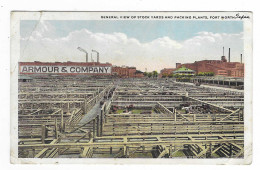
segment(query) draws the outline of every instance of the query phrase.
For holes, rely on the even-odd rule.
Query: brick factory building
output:
[[[177,68],[179,68],[183,66],[190,69],[194,70],[196,73],[205,72],[213,72],[214,74],[215,75],[231,77],[244,77],[244,65],[243,63],[235,62],[227,62],[226,58],[222,56],[221,60],[208,60],[196,61],[193,63],[188,63],[179,65]]]
[[[143,72],[136,70],[136,67],[131,67],[123,66],[121,67],[117,66],[113,66],[112,69],[112,75],[119,76],[117,77],[124,78],[140,78],[144,77],[144,76]]]
[[[144,76],[143,72],[139,71],[134,67],[124,67],[114,66],[113,67],[111,63],[89,62],[69,62],[71,61],[65,62],[42,62],[37,61],[33,62],[19,62],[19,74],[23,75],[38,74],[48,74],[69,75],[105,75],[109,76],[110,75],[117,76],[121,78],[139,78],[144,77]]]
[[[213,72],[216,76],[235,77],[244,77],[244,63],[242,63],[242,55],[241,58],[241,62],[229,62],[227,61],[225,56],[223,56],[222,55],[221,60],[208,60],[196,61],[193,63],[186,63],[184,64],[176,63],[176,68],[166,68],[160,71],[160,77],[162,77],[164,73],[168,75],[172,73],[177,69],[182,68],[180,67],[185,67],[195,71],[196,73],[197,74],[201,72]]]
[[[22,74],[50,74],[71,75],[111,75],[112,68],[112,64],[108,63],[90,62],[69,62],[71,61],[65,62],[42,62],[36,61],[34,62],[19,62],[19,73]]]

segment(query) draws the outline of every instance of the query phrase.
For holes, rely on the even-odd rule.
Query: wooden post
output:
[[[57,118],[55,118],[55,138],[58,139],[58,131]]]
[[[164,136],[164,122],[163,124],[163,129],[162,132]]]
[[[151,134],[152,136],[153,128],[153,124],[151,122]]]
[[[82,114],[86,114],[86,99],[84,99],[84,113]]]
[[[176,110],[175,108],[174,115],[174,121],[176,122],[177,121],[176,118]]]
[[[105,110],[103,118],[103,123],[107,123],[107,121],[106,114],[107,114]]]
[[[46,125],[42,125],[42,143],[44,144],[45,143],[46,133]]]
[[[210,144],[209,148],[210,146],[209,151],[209,156],[211,159],[212,155],[212,143],[210,143]]]
[[[232,153],[233,147],[232,149],[232,144],[230,144],[230,155],[229,155],[231,159],[232,157]]]
[[[96,127],[95,129],[96,123],[96,119],[97,118],[93,119],[93,137],[97,136],[96,135],[96,131],[95,133]]]
[[[172,156],[172,145],[170,145],[169,150],[169,158],[173,157]]]
[[[110,147],[110,154],[112,154],[112,147]]]
[[[113,122],[113,136],[115,136],[115,126],[114,128],[115,124]]]
[[[93,137],[93,133],[89,132],[89,139],[90,141]]]
[[[64,122],[63,124],[63,132],[65,132],[66,128],[66,124]]]
[[[128,148],[125,144],[123,149],[125,150],[123,150],[125,158],[126,157],[128,157]]]
[[[102,136],[103,126],[103,110],[101,110],[101,114],[100,127],[100,136]]]
[[[100,115],[96,115],[98,116],[96,117],[97,119],[97,123],[96,121],[97,127],[97,136],[100,137]]]
[[[63,114],[63,110],[61,110],[61,131],[64,132],[64,121]]]
[[[32,156],[35,157],[35,149],[33,149],[32,152]]]

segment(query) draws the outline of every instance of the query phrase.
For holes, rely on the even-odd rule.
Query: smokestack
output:
[[[99,62],[99,52],[95,50],[92,50],[92,52],[96,52],[97,54],[97,62]]]
[[[229,49],[229,63],[230,61],[230,47]]]
[[[77,49],[82,52],[86,53],[86,62],[88,62],[88,52],[80,47],[77,48]]]
[[[224,55],[224,46],[223,48],[223,57]]]
[[[242,62],[242,53],[241,55],[241,64]]]
[[[176,63],[176,68],[178,68],[181,64],[182,63]]]

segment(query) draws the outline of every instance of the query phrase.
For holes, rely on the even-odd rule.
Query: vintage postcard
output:
[[[106,163],[189,164],[250,164],[252,160],[252,26],[253,16],[251,12],[20,12],[11,12],[11,163],[92,163],[99,164]]]

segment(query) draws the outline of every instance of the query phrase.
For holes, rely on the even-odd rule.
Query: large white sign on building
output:
[[[100,74],[111,74],[111,67],[109,66],[36,66],[22,65],[24,66],[20,66],[20,73],[57,73],[55,74],[64,73],[81,73]]]

